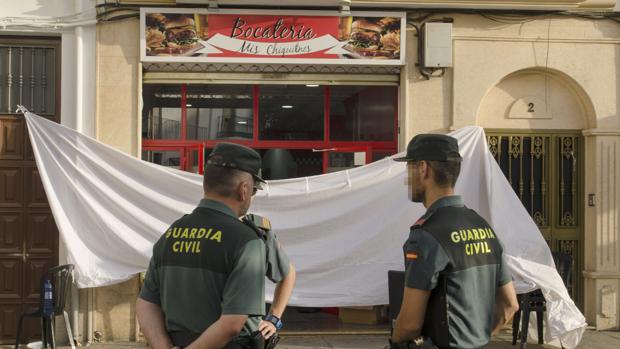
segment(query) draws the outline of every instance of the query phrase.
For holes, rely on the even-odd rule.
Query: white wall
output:
[[[61,84],[61,123],[91,136],[95,135],[95,45],[96,41],[95,28],[95,0],[0,0],[0,35],[41,36],[60,36],[62,41]]]
[[[60,17],[74,14],[74,10],[75,4],[73,0],[4,0],[0,0],[0,17],[36,17],[41,18]]]

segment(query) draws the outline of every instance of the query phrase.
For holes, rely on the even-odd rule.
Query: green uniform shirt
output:
[[[266,251],[265,261],[266,265],[266,277],[274,283],[279,283],[287,276],[290,270],[290,260],[272,230],[269,228],[260,227],[261,225],[254,221],[253,229],[258,229],[257,234],[263,241],[265,243]],[[241,335],[242,336],[248,335],[257,330],[261,319],[261,316],[250,316],[245,325],[244,330]]]
[[[266,262],[266,275],[268,279],[274,283],[279,283],[288,275],[290,267],[290,260],[288,256],[282,248],[273,231],[269,230],[265,241],[267,253]]]
[[[472,210],[465,207],[460,196],[448,196],[440,199],[433,204],[411,229],[409,238],[404,246],[406,273],[406,286],[431,292],[424,322],[423,334],[430,337],[436,345],[443,347],[462,348],[478,348],[487,344],[490,338],[492,327],[493,308],[497,288],[511,281],[511,277],[503,260],[503,249],[494,232],[485,220]]]
[[[147,301],[160,305],[165,315],[165,324],[168,331],[185,331],[200,334],[224,314],[247,314],[251,316],[263,316],[265,311],[264,283],[266,270],[265,255],[265,244],[251,228],[241,222],[228,206],[216,201],[203,199],[194,211],[176,221],[161,237],[153,247],[153,253],[139,297]]]

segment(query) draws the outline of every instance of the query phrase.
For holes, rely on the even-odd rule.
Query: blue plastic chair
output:
[[[72,349],[76,349],[67,312],[65,310],[65,304],[70,285],[71,276],[74,268],[73,264],[68,264],[51,268],[48,273],[44,274],[41,278],[41,287],[39,307],[29,309],[21,315],[18,323],[15,349],[19,349],[19,344],[21,340],[23,320],[28,317],[41,319],[43,348],[47,348],[50,343],[52,349],[56,348],[54,332],[54,324],[56,316],[63,315],[69,340]],[[44,306],[44,297],[43,286],[46,279],[51,279],[53,287],[53,313],[50,315],[46,315],[43,310]]]

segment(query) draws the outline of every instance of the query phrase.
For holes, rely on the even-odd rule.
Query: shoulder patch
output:
[[[254,223],[257,227],[267,231],[271,230],[271,224],[269,220],[265,217],[259,216],[261,215],[251,214],[247,214],[246,217]]]
[[[407,251],[405,256],[407,260],[417,260],[418,258],[418,254],[417,252],[409,251],[408,253]]]

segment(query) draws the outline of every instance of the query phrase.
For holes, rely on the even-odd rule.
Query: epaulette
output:
[[[257,227],[267,231],[269,231],[272,229],[270,221],[265,217],[259,216],[261,215],[251,214],[247,214],[246,217],[254,223]]]
[[[256,215],[252,214],[248,214],[242,218],[242,222],[254,230],[259,238],[261,238],[266,243],[268,239],[268,232],[270,231],[271,227],[269,220],[263,217]]]
[[[428,213],[425,214],[416,221],[410,228],[412,229],[416,229],[421,227],[431,218],[435,211]]]

